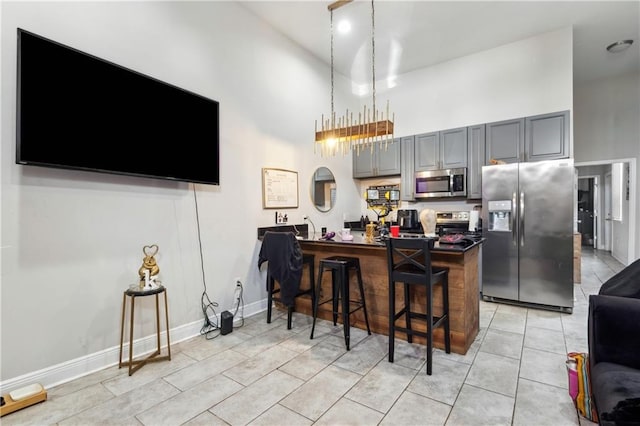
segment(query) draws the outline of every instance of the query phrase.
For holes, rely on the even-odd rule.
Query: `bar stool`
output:
[[[315,262],[315,255],[303,253],[302,263],[303,267],[306,265],[308,266],[310,287],[307,289],[299,290],[295,297],[306,295],[310,295],[312,307],[315,299],[315,270],[314,266]],[[276,280],[271,275],[267,267],[267,292],[268,296],[267,317],[267,323],[271,323],[272,309],[273,301],[281,302],[281,298],[274,295],[281,292],[280,283],[276,289],[275,284]],[[292,315],[294,308],[293,306],[287,306],[287,329],[292,329]]]
[[[152,290],[140,290],[136,288],[131,288],[125,291],[123,295],[120,347],[119,356],[119,368],[125,366],[129,366],[129,377],[147,363],[165,360],[171,360],[171,354],[169,334],[168,306],[167,299],[167,292],[165,286],[160,286]],[[134,312],[135,310],[135,298],[150,296],[155,294],[156,326],[156,333],[157,347],[155,351],[146,357],[138,360],[133,359]],[[158,356],[161,352],[161,333],[160,326],[159,297],[160,293],[164,295],[167,347],[168,354],[163,356]],[[130,298],[130,318],[129,341],[129,361],[122,361],[124,334],[126,302],[127,296]]]
[[[335,256],[320,259],[319,266],[315,302],[313,306],[313,321],[310,339],[313,339],[318,309],[319,305],[330,302],[332,302],[333,325],[337,325],[337,317],[339,312],[341,312],[344,332],[344,337],[347,350],[350,350],[350,314],[360,309],[363,309],[368,334],[371,335],[367,312],[359,259],[355,257]],[[332,297],[322,302],[319,302],[322,280],[325,271],[331,271],[332,277]],[[356,272],[360,295],[360,300],[351,300],[349,288],[349,274],[352,269]],[[341,309],[339,309],[339,300],[341,303]],[[351,305],[355,307],[351,311]]]
[[[412,343],[414,335],[427,338],[427,375],[432,375],[433,332],[434,328],[444,326],[445,353],[450,353],[450,337],[448,287],[448,276],[449,268],[431,267],[431,250],[434,245],[434,240],[429,238],[417,239],[389,238],[386,242],[388,262],[389,288],[389,362],[393,362],[394,356],[394,343],[396,331],[404,332],[407,336],[407,342]],[[426,300],[425,313],[412,309],[410,301],[410,291],[412,285],[426,288]],[[433,316],[433,288],[437,283],[441,283],[443,314],[439,317]],[[396,312],[395,300],[396,296],[396,283],[403,283],[404,295],[404,307]],[[426,325],[426,332],[414,330],[411,323],[413,318],[425,321]],[[404,316],[405,322],[405,327],[396,325],[397,320]]]
[[[311,296],[312,307],[315,299],[315,289],[314,270],[315,256],[311,254],[304,254],[294,233],[289,231],[268,231],[263,235],[262,244],[258,258],[258,268],[267,261],[266,287],[267,293],[267,323],[271,323],[273,301],[279,302],[287,307],[287,329],[292,329],[292,315],[295,304],[294,299],[300,296],[307,295]],[[306,264],[309,269],[309,288],[301,290],[300,285],[303,268]],[[275,282],[279,282],[276,288]]]

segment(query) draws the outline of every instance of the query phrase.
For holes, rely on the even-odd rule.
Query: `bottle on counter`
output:
[[[360,228],[364,229],[365,227],[365,222],[364,215],[361,215],[360,222]]]

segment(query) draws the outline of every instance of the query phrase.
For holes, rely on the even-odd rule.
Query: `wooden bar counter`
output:
[[[449,296],[451,347],[452,352],[465,354],[479,332],[479,258],[480,240],[468,246],[436,244],[432,252],[432,262],[434,266],[445,266],[449,268]],[[388,305],[388,273],[385,242],[365,243],[362,236],[354,235],[354,241],[341,241],[337,235],[334,242],[314,239],[303,239],[299,241],[304,253],[315,254],[315,270],[317,275],[321,258],[338,255],[359,257],[365,292],[365,296],[371,331],[380,334],[388,335],[389,320]],[[312,315],[312,307],[309,298],[296,298],[296,311]],[[322,282],[322,295],[320,301],[326,300],[331,293],[331,273],[325,273]],[[363,311],[358,310],[351,315],[351,325],[366,330]],[[434,346],[444,349],[444,328],[436,328],[434,332]],[[426,303],[423,288],[411,293],[412,302],[424,307]],[[332,320],[331,303],[319,306],[318,318]],[[356,278],[353,273],[350,279],[351,300],[359,298]],[[434,306],[434,314],[441,315],[442,298],[435,291]],[[399,289],[396,293],[396,306],[403,306],[404,302]],[[309,288],[308,274],[304,271],[301,288]],[[416,329],[424,329],[423,323],[416,321],[411,324]],[[415,336],[413,342],[425,344],[425,339]],[[406,339],[404,333],[397,333],[395,338]]]

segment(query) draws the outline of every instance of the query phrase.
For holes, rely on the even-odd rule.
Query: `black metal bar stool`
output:
[[[303,266],[308,265],[310,287],[307,289],[303,289],[298,292],[295,297],[298,297],[304,295],[310,295],[311,299],[311,305],[312,307],[315,299],[315,256],[312,254],[307,254],[303,253],[303,257],[302,262]],[[273,301],[281,302],[281,298],[275,295],[281,292],[280,283],[276,289],[275,282],[276,282],[267,269],[267,291],[268,295],[267,318],[267,323],[271,323],[272,309]],[[287,306],[287,329],[292,329],[292,313],[295,307],[291,306]]]
[[[320,260],[319,265],[315,302],[313,306],[313,321],[310,339],[313,339],[317,315],[319,306],[325,303],[332,302],[333,325],[337,325],[337,317],[341,312],[343,325],[346,349],[350,351],[350,315],[359,309],[363,310],[366,325],[368,334],[371,334],[366,307],[364,291],[359,261],[357,257],[331,256]],[[331,298],[319,303],[323,275],[325,271],[331,271],[332,277],[332,294]],[[360,295],[360,300],[351,300],[349,288],[349,274],[352,269],[356,272]]]
[[[431,250],[434,245],[434,240],[429,238],[416,239],[390,238],[386,241],[388,262],[389,288],[389,362],[393,362],[395,332],[399,331],[407,334],[407,341],[411,344],[414,335],[427,338],[427,361],[426,368],[428,376],[432,374],[433,331],[436,327],[444,326],[445,353],[450,353],[450,337],[448,287],[448,276],[449,268],[431,267]],[[426,288],[426,300],[425,313],[413,310],[410,301],[410,286],[420,286]],[[433,306],[434,286],[439,282],[441,286],[443,307],[441,316],[437,317],[433,315]],[[404,291],[404,307],[396,312],[395,301],[396,297],[396,283],[402,283]],[[419,331],[412,328],[411,322],[413,318],[421,320],[426,322],[426,332]],[[405,327],[397,326],[396,322],[404,316]]]

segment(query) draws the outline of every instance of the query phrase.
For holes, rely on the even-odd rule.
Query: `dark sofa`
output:
[[[603,284],[598,295],[589,296],[588,329],[589,362],[592,395],[601,425],[640,425],[640,259]]]

